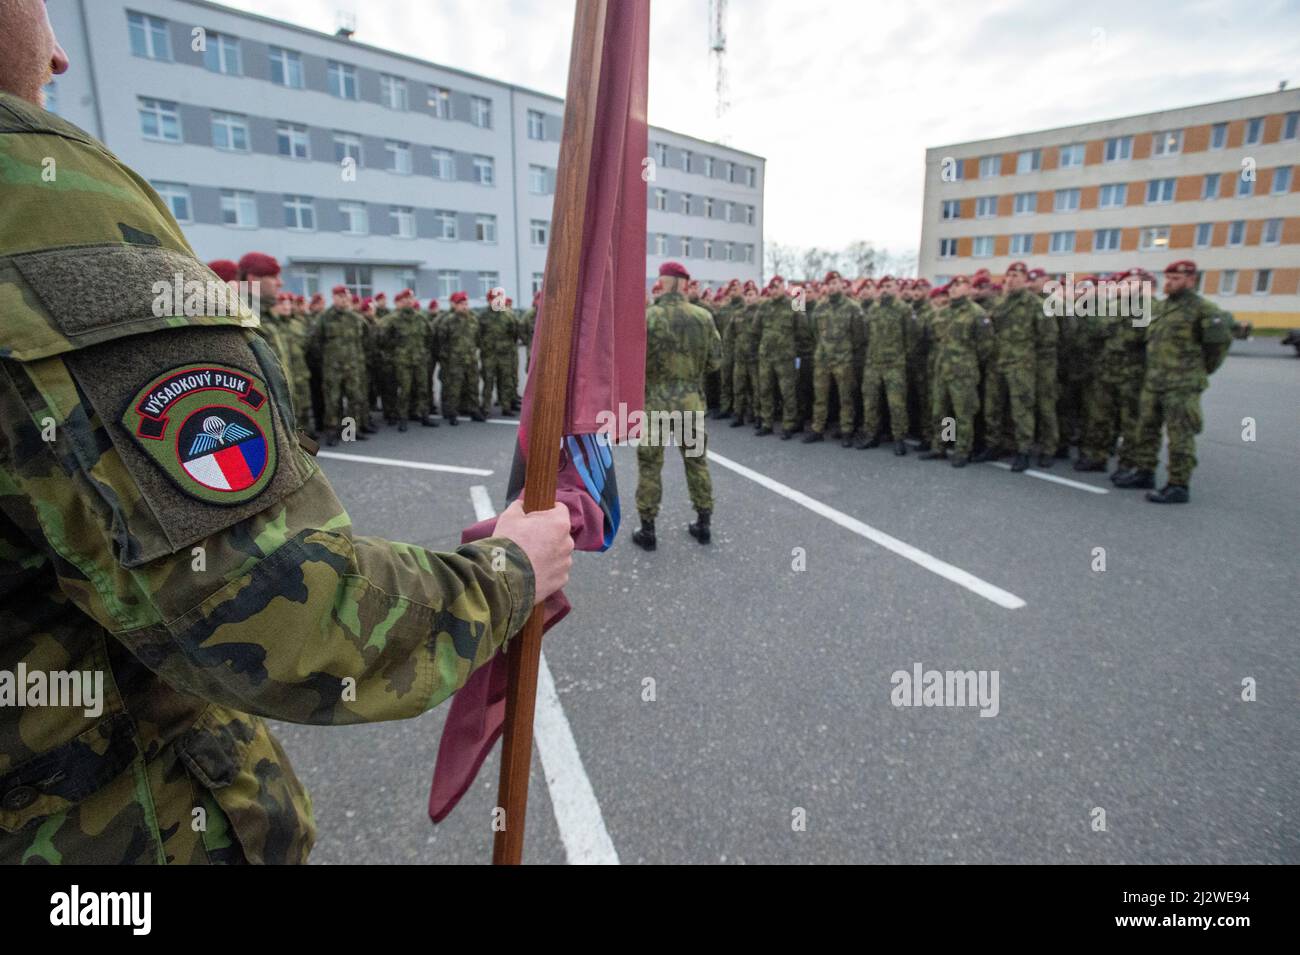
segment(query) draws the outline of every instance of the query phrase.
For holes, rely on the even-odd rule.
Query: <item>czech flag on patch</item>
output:
[[[249,417],[234,409],[223,407],[208,414],[196,413],[187,420],[178,433],[177,448],[183,469],[194,481],[211,490],[230,492],[243,491],[256,483],[267,465],[267,441],[258,424]]]

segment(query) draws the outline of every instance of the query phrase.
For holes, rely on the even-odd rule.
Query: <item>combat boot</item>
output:
[[[773,434],[773,429],[766,425],[761,425],[754,430],[755,436],[767,436]]]
[[[859,436],[855,442],[854,447],[861,450],[875,448],[879,446],[879,440],[876,436],[868,438],[865,434]]]
[[[1110,474],[1109,478],[1114,484],[1123,477],[1131,473],[1135,469],[1130,466],[1126,466],[1120,465]]]
[[[1064,445],[1057,448],[1054,456],[1058,459],[1069,460],[1069,445]]]
[[[939,447],[926,451],[918,456],[922,460],[943,460],[947,458],[947,453],[944,448]]]
[[[986,447],[971,458],[972,463],[982,463],[996,461],[1000,456],[999,450],[992,447]]]
[[[844,437],[844,433],[840,427],[835,427],[831,432],[829,437],[833,440],[839,440]]]
[[[453,414],[447,418],[449,425],[453,427],[458,426],[459,422],[458,416]]]
[[[781,440],[790,440],[796,432],[796,429],[783,429],[780,435]]]
[[[744,426],[745,422],[744,417],[737,415],[735,419],[731,421],[730,426],[732,428],[736,428]]]
[[[1049,468],[1053,466],[1054,462],[1054,458],[1045,452],[1041,452],[1037,458],[1037,466],[1040,468]]]
[[[895,456],[903,456],[908,453],[907,444],[902,440],[895,441],[894,452]]]
[[[373,424],[368,414],[361,428],[361,432],[366,435],[379,433],[378,430]]]
[[[930,442],[925,440],[921,440],[916,450],[922,453],[928,452],[932,450],[932,446]]]
[[[337,446],[340,440],[340,429],[334,428],[329,431],[326,441],[327,446],[332,447]]]
[[[435,428],[439,426],[439,421],[432,415],[425,414],[421,419],[422,426]]]
[[[852,434],[845,432],[842,437],[840,442],[842,448],[850,449],[854,447],[854,438]]]
[[[470,417],[472,421],[483,423],[487,420],[485,415],[479,410],[475,410],[470,413]]]
[[[500,414],[501,417],[506,418],[512,418],[514,414],[514,410],[507,408],[502,408]]]
[[[1027,453],[1017,453],[1014,458],[1010,468],[1011,472],[1022,472],[1028,469],[1029,465],[1029,459]]]
[[[951,464],[953,468],[964,468],[970,463],[971,459],[969,455],[957,454],[952,457]]]
[[[1107,468],[1107,462],[1103,460],[1094,460],[1085,456],[1081,456],[1073,463],[1073,469],[1080,472],[1105,472]]]
[[[1159,491],[1151,491],[1146,494],[1146,499],[1151,502],[1162,504],[1173,504],[1188,503],[1190,496],[1188,487],[1180,485],[1169,484]]]
[[[405,419],[401,419],[398,423],[398,431],[403,433],[407,431],[407,422]]]
[[[1114,483],[1117,487],[1131,489],[1153,489],[1155,476],[1154,471],[1136,468],[1114,479]]]
[[[634,531],[632,537],[634,544],[647,551],[655,551],[656,545],[655,520],[642,518],[640,528]]]
[[[711,530],[710,525],[711,515],[711,511],[705,510],[701,510],[697,512],[697,521],[688,525],[688,532],[701,544],[709,544],[711,540]]]
[[[807,444],[824,441],[825,437],[822,432],[814,431],[810,431],[801,439],[803,443]]]

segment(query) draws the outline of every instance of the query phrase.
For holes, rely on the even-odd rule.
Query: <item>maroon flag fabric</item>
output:
[[[628,417],[643,409],[645,357],[646,184],[641,172],[648,147],[647,121],[649,0],[611,0],[607,9],[592,156],[573,329],[564,434],[572,436],[604,432],[615,442],[626,438]],[[507,680],[507,660],[501,654],[474,673],[453,699],[438,751],[429,800],[429,814],[435,823],[444,819],[471,785],[484,759],[502,732]],[[618,521],[618,506],[611,461],[602,462],[601,445],[567,439],[557,483],[557,501],[568,506],[576,548],[599,551],[609,546]],[[508,497],[520,493],[536,380],[531,376],[526,384],[516,458]],[[568,614],[570,604],[561,592],[546,602],[546,630]],[[490,535],[492,520],[466,529],[463,541]],[[540,341],[547,317],[539,308],[533,346]]]

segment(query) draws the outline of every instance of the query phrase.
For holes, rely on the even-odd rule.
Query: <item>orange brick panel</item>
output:
[[[1211,127],[1206,125],[1185,128],[1183,139],[1183,153],[1190,153],[1204,151],[1208,149],[1211,133]]]
[[[1170,232],[1170,248],[1189,248],[1193,246],[1195,235],[1195,225],[1188,224],[1172,226]]]
[[[1085,165],[1091,165],[1100,164],[1102,160],[1104,148],[1104,143],[1101,139],[1087,142],[1085,148]]]

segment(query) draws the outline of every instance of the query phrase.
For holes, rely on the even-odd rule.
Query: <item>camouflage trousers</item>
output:
[[[757,409],[756,385],[757,381],[757,362],[737,356],[733,362],[732,381],[733,410],[737,418],[755,417]]]
[[[1118,462],[1121,469],[1133,467],[1132,456],[1137,439],[1142,370],[1140,365],[1135,376],[1103,375],[1094,382],[1088,402],[1090,415],[1082,453],[1091,460],[1106,461],[1115,450],[1117,439],[1122,439]]]
[[[331,367],[327,365],[322,376],[323,382],[322,427],[329,429],[339,428],[344,410],[343,404],[346,400],[346,414],[354,419],[358,428],[367,421],[369,409],[366,378],[360,367],[354,366]]]
[[[881,428],[881,394],[883,389],[889,412],[891,433],[895,441],[902,440],[908,432],[907,385],[906,365],[904,361],[893,365],[879,365],[868,362],[864,370],[862,382],[863,415],[862,432],[869,437],[878,435]]]
[[[385,416],[388,420],[395,421],[399,416],[396,383],[396,373],[393,361],[385,355],[380,362],[380,394]]]
[[[1028,454],[1034,445],[1036,405],[1036,370],[1032,358],[1025,362],[1000,369],[991,369],[985,391],[983,407],[986,443],[991,447],[1004,447],[1006,428],[1006,417],[1009,411],[1013,430],[1015,451]]]
[[[1136,440],[1131,459],[1134,467],[1154,471],[1158,462],[1162,425],[1168,432],[1169,455],[1168,484],[1187,486],[1197,462],[1195,454],[1195,435],[1201,432],[1203,425],[1199,389],[1150,389],[1144,386],[1140,394]]]
[[[908,361],[908,377],[907,400],[909,422],[923,442],[930,442],[930,416],[929,399],[930,391],[928,354],[916,353]]]
[[[1037,443],[1042,452],[1050,455],[1056,451],[1060,444],[1057,404],[1058,398],[1058,362],[1056,354],[1053,350],[1040,352],[1035,359],[1035,385],[1036,431]]]
[[[669,432],[664,432],[655,444],[637,445],[638,479],[635,497],[638,514],[645,520],[654,520],[659,511],[663,493],[662,471]],[[697,443],[693,449],[679,443],[679,449],[682,455],[689,497],[692,505],[697,511],[711,511],[713,507],[712,487],[707,462],[707,437],[702,428],[696,433]]]
[[[841,431],[847,434],[852,432],[854,412],[853,398],[855,383],[852,359],[836,361],[825,358],[818,358],[815,362],[813,374],[814,397],[811,430],[819,434],[825,430],[829,416],[831,383],[835,384],[838,400],[838,420]]]
[[[969,455],[973,449],[975,434],[975,418],[979,408],[978,384],[975,378],[968,376],[953,377],[944,374],[944,368],[938,367],[935,373],[931,414],[933,422],[932,440],[936,449],[948,440],[952,440],[955,452],[960,455]],[[946,429],[944,420],[951,412],[952,429]]]
[[[406,418],[414,419],[425,415],[430,404],[430,383],[425,374],[427,369],[423,360],[419,358],[399,358],[393,361],[394,406],[391,416],[399,420]]]
[[[467,414],[478,409],[478,376],[476,363],[447,359],[441,363],[439,377],[441,388],[441,403],[444,416],[448,418],[463,414]]]
[[[481,398],[479,402],[481,408],[491,407],[494,387],[497,393],[500,405],[503,410],[508,410],[513,406],[514,392],[512,361],[517,363],[517,355],[499,354],[501,355],[485,355],[483,361]]]
[[[730,413],[734,407],[734,385],[733,381],[734,363],[734,347],[724,346],[721,359],[720,376],[719,408],[722,413]]]
[[[793,430],[797,423],[797,372],[792,358],[767,359],[760,358],[758,363],[759,371],[759,415],[763,424],[769,427],[775,427],[776,407],[778,396],[781,404],[782,430]]]

